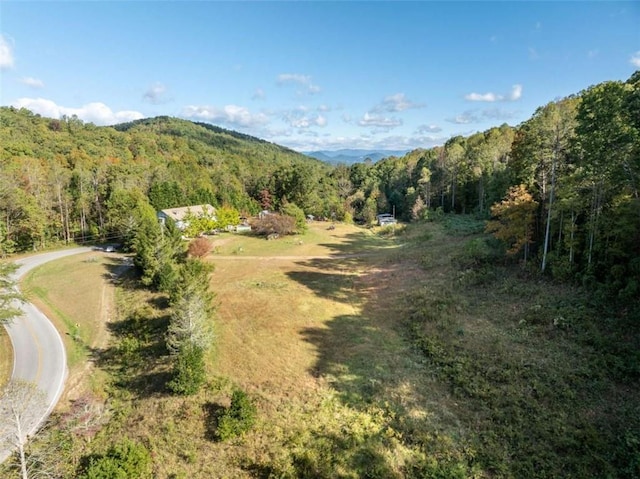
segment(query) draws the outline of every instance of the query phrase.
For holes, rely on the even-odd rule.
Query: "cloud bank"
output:
[[[270,121],[264,113],[252,113],[245,107],[234,105],[227,105],[223,107],[189,105],[182,110],[182,117],[191,119],[195,119],[218,123],[233,127],[252,128],[264,125]]]
[[[99,102],[88,103],[79,108],[66,107],[58,105],[53,101],[41,98],[20,98],[11,104],[16,108],[25,108],[43,116],[53,118],[60,118],[63,116],[76,116],[85,122],[89,122],[102,126],[126,122],[144,118],[143,114],[136,111],[126,110],[114,112],[106,104]]]

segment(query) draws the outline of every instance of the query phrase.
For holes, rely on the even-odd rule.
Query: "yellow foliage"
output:
[[[535,218],[535,214],[538,204],[527,190],[525,185],[518,185],[510,188],[504,200],[499,203],[494,204],[491,208],[491,213],[494,219],[488,222],[486,227],[486,231],[492,233],[497,238],[503,241],[509,245],[508,254],[515,255],[524,247],[531,243],[532,235],[534,228],[533,222]]]

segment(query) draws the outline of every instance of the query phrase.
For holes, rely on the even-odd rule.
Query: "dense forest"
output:
[[[625,301],[640,295],[640,71],[625,81],[611,81],[592,86],[577,94],[540,107],[530,119],[516,127],[504,125],[466,137],[452,137],[441,147],[414,150],[403,157],[391,157],[381,161],[331,166],[265,141],[206,124],[165,117],[142,120],[110,127],[97,127],[75,118],[50,119],[4,106],[0,111],[0,255],[47,248],[64,242],[131,238],[136,228],[136,211],[143,203],[157,209],[203,203],[231,207],[248,216],[264,209],[278,209],[293,202],[307,214],[370,225],[378,213],[392,213],[406,221],[423,220],[450,213],[471,213],[490,221],[486,227],[505,243],[508,254],[557,278],[577,280],[588,285],[605,285],[605,290]]]

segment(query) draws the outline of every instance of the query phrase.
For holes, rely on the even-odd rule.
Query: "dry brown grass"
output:
[[[13,351],[11,342],[4,328],[0,326],[0,389],[7,383],[11,375],[13,364]]]
[[[155,477],[255,477],[256,468],[290,467],[292,455],[314,450],[317,441],[328,441],[342,463],[334,465],[347,477],[352,477],[359,459],[352,457],[362,446],[343,448],[340,437],[360,443],[371,441],[389,466],[391,477],[399,475],[403,464],[415,454],[392,432],[402,413],[404,423],[430,417],[447,418],[452,416],[440,386],[432,380],[398,330],[398,298],[422,274],[413,263],[398,262],[398,238],[381,238],[369,231],[346,225],[328,231],[327,224],[317,223],[305,236],[269,241],[249,237],[226,235],[218,240],[218,249],[207,258],[216,265],[211,280],[217,303],[216,342],[209,359],[210,385],[195,397],[185,398],[159,393],[137,395],[120,421],[111,424],[107,434],[92,445],[99,449],[122,435],[143,441],[153,453]],[[101,261],[87,262],[77,258],[70,258],[36,274],[32,287],[48,291],[43,306],[59,312],[61,328],[71,321],[79,321],[83,341],[94,344],[100,336],[100,293],[105,267]],[[211,408],[226,404],[233,387],[242,387],[258,402],[259,424],[243,438],[231,443],[211,442]],[[123,303],[134,308],[150,299],[141,292],[127,291]],[[167,370],[163,363],[149,363],[141,373],[152,379]],[[54,284],[64,271],[64,284]],[[119,320],[128,313],[121,310]]]
[[[254,477],[255,467],[289,467],[293,453],[314,449],[318,440],[331,442],[346,459],[335,466],[350,478],[355,470],[353,452],[341,449],[339,437],[365,442],[379,436],[374,442],[394,475],[399,475],[403,464],[415,453],[392,434],[396,413],[404,414],[403,422],[451,417],[442,388],[428,377],[410,346],[399,334],[398,298],[423,274],[413,262],[399,263],[398,238],[381,238],[371,231],[344,224],[330,230],[327,224],[315,223],[306,235],[273,241],[230,234],[217,238],[208,260],[216,265],[211,280],[217,303],[216,340],[209,359],[210,383],[204,391],[190,399],[155,393],[138,396],[120,422],[111,423],[109,433],[94,442],[97,449],[124,435],[143,441],[153,450],[155,477]],[[105,379],[86,387],[99,370],[85,367],[88,347],[104,346],[106,321],[113,306],[113,293],[105,277],[111,256],[91,255],[72,257],[44,266],[27,279],[26,285],[63,333],[73,361],[70,400],[84,388],[102,394]],[[211,407],[228,404],[229,392],[239,386],[256,399],[259,409],[259,424],[243,438],[230,444],[211,441]],[[121,291],[122,307],[134,309],[150,299],[144,291]],[[141,373],[150,378],[161,377],[167,367],[162,361],[148,364]],[[71,339],[77,322],[79,341]],[[119,321],[132,311],[119,311]]]

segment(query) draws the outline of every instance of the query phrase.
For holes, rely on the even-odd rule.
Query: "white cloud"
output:
[[[280,143],[298,151],[335,150],[344,149],[383,150],[412,150],[418,148],[429,148],[438,145],[444,144],[447,139],[447,137],[429,136],[374,135],[365,134],[357,136],[317,135],[285,139]]]
[[[64,115],[69,116],[75,115],[85,122],[89,122],[99,125],[111,125],[140,119],[144,117],[142,113],[135,111],[126,110],[114,112],[106,104],[99,102],[88,103],[79,108],[66,107],[58,105],[53,101],[41,98],[20,98],[11,105],[17,108],[25,108],[43,116],[53,118],[59,118]]]
[[[403,123],[401,119],[394,118],[390,117],[386,117],[374,114],[368,112],[364,114],[363,118],[359,120],[358,125],[365,127],[379,128],[388,130],[402,125]]]
[[[501,94],[497,94],[492,92],[482,93],[475,93],[475,92],[465,95],[465,99],[469,101],[480,102],[514,101],[520,99],[522,95],[522,85],[518,84],[513,85],[511,90],[507,95]]]
[[[159,82],[157,82],[152,85],[149,88],[143,95],[143,99],[148,102],[154,104],[160,104],[165,103],[169,100],[166,97],[166,92],[167,90],[165,85]]]
[[[532,47],[529,47],[528,51],[529,53],[529,58],[532,60],[537,60],[539,57],[539,55],[536,49]]]
[[[386,112],[400,112],[408,109],[424,107],[424,104],[416,103],[406,98],[405,93],[397,93],[387,97],[378,105],[374,107],[371,111],[375,113]]]
[[[314,126],[323,127],[327,125],[327,118],[320,114],[308,114],[308,108],[304,106],[299,106],[298,108],[286,111],[282,114],[282,119],[292,127],[300,129],[307,129]]]
[[[631,55],[630,59],[630,63],[634,66],[640,68],[640,51],[638,51]]]
[[[487,109],[480,111],[476,109],[464,111],[462,114],[446,119],[447,122],[458,124],[469,124],[480,123],[487,120],[491,121],[493,120],[504,121],[512,119],[516,116],[517,112],[504,110],[499,108],[495,108],[491,109]]]
[[[278,75],[277,82],[279,85],[290,84],[297,84],[305,88],[307,93],[312,94],[319,93],[321,90],[321,88],[313,83],[311,76],[308,75],[286,73]]]
[[[479,122],[480,118],[477,114],[477,112],[469,110],[464,112],[461,114],[451,118],[447,118],[446,121],[457,124],[466,124],[475,123]]]
[[[297,74],[293,74],[286,73],[278,75],[278,83],[282,84],[283,83],[290,83],[288,82],[298,83],[304,85],[308,85],[311,81],[311,77],[307,75]]]
[[[0,35],[0,70],[7,70],[14,67],[14,63],[13,50],[13,46],[5,36]]]
[[[33,88],[42,88],[44,87],[44,83],[42,80],[31,77],[24,77],[19,81],[25,85],[26,85]]]
[[[592,49],[594,50],[589,50],[587,53],[587,57],[590,58],[594,58],[598,56],[599,52],[599,50],[597,49]]]
[[[436,125],[419,125],[416,129],[416,133],[418,134],[433,133],[437,133],[443,130],[442,129],[442,128]]]
[[[268,117],[262,113],[252,113],[245,107],[234,105],[227,105],[221,108],[210,106],[195,106],[191,105],[184,108],[182,114],[185,118],[192,118],[220,123],[233,127],[251,128],[263,125],[269,122]]]
[[[473,92],[469,94],[465,95],[465,99],[469,101],[495,102],[503,98],[501,96],[491,92],[482,94]]]
[[[498,108],[491,109],[485,110],[481,112],[481,116],[486,119],[504,121],[512,119],[516,116],[516,112],[505,110]]]
[[[507,95],[507,100],[511,101],[515,101],[520,99],[522,95],[522,91],[523,89],[522,85],[518,84],[514,85],[513,85],[512,89],[508,96]]]

